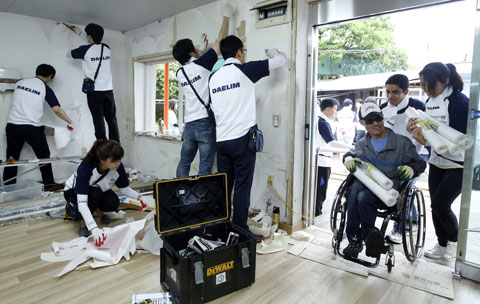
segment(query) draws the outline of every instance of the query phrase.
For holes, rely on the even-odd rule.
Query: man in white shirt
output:
[[[45,128],[42,121],[44,101],[48,104],[57,116],[68,123],[66,129],[73,130],[71,120],[61,107],[53,91],[47,84],[52,81],[55,76],[56,72],[52,65],[42,64],[36,68],[36,77],[21,79],[15,85],[12,104],[9,114],[6,127],[7,144],[6,155],[7,159],[16,160],[20,158],[21,151],[25,142],[31,146],[37,158],[50,158],[50,153],[46,137],[44,132]],[[45,191],[55,191],[63,188],[63,185],[55,183],[51,164],[40,165],[40,168]],[[3,181],[7,184],[16,184],[17,166],[4,168]]]
[[[104,29],[99,25],[91,23],[85,27],[85,31],[89,45],[83,45],[67,53],[67,56],[76,59],[82,59],[82,67],[85,77],[94,80],[94,92],[87,94],[88,106],[92,116],[95,130],[95,135],[97,139],[107,139],[105,128],[105,121],[107,122],[109,134],[108,139],[119,141],[120,139],[116,115],[116,109],[113,91],[111,69],[110,71],[111,55],[109,46],[101,43],[104,33]]]
[[[425,106],[423,102],[415,98],[409,97],[408,93],[409,81],[408,77],[402,74],[394,74],[388,78],[385,84],[386,86],[387,102],[380,105],[384,119],[386,127],[398,134],[408,137],[415,146],[417,154],[420,154],[423,148],[423,145],[414,139],[411,133],[406,130],[407,120],[406,110],[411,107],[421,111],[425,111]],[[398,244],[402,243],[402,237],[398,222],[394,222],[393,230],[386,237],[388,241]],[[417,216],[415,208],[413,211],[413,217]]]
[[[176,73],[180,86],[184,88],[185,102],[183,141],[180,160],[176,172],[177,178],[189,176],[190,168],[192,162],[198,150],[200,154],[199,170],[198,175],[206,175],[212,173],[212,168],[215,156],[215,124],[213,117],[209,117],[208,109],[210,108],[208,90],[208,78],[212,69],[217,61],[220,50],[219,44],[221,39],[225,38],[228,32],[229,22],[229,18],[224,17],[222,26],[219,33],[216,43],[205,54],[201,55],[199,50],[195,47],[190,39],[180,39],[174,46],[172,52],[174,57],[182,66]]]
[[[230,196],[234,185],[233,209],[234,207],[232,222],[242,227],[248,228],[246,223],[250,204],[250,195],[256,159],[256,151],[248,150],[248,144],[250,140],[250,130],[256,127],[255,83],[262,78],[269,75],[271,70],[283,66],[286,62],[285,58],[275,50],[269,51],[270,59],[245,63],[246,50],[241,40],[235,36],[228,36],[220,42],[220,50],[225,61],[225,65],[211,75],[209,81],[209,90],[212,109],[214,113],[216,122],[217,150],[217,165],[218,171],[227,173],[228,187],[228,192]]]
[[[337,137],[339,141],[343,141],[345,144],[350,145],[352,144],[355,137],[355,128],[358,121],[356,112],[352,110],[353,106],[352,99],[346,98],[343,103],[342,108],[337,114],[338,125],[337,132]]]

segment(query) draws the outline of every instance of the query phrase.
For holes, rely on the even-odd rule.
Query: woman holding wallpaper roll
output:
[[[429,162],[430,166],[428,180],[432,212],[432,217],[438,242],[433,248],[425,252],[426,257],[437,259],[441,258],[449,260],[456,258],[456,248],[458,232],[458,221],[450,206],[461,192],[464,155],[464,150],[454,155],[447,152],[439,154],[433,150]],[[455,66],[451,64],[444,64],[440,62],[433,62],[426,65],[419,74],[422,88],[429,97],[426,102],[426,114],[462,133],[466,133],[468,114],[468,97],[461,93],[463,89],[463,80],[456,70]],[[418,142],[428,145],[421,132],[421,128],[415,126],[417,120],[413,118],[408,121],[407,129]]]

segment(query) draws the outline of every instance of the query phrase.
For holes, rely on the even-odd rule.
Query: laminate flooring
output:
[[[2,242],[2,249],[0,253],[0,303],[130,303],[132,294],[160,292],[160,257],[148,254],[135,253],[129,262],[123,259],[118,265],[92,270],[73,271],[60,278],[53,277],[69,262],[48,263],[41,260],[39,255],[43,252],[51,252],[51,241],[67,241],[77,237],[77,224],[59,219],[43,219],[0,227],[0,238]],[[380,303],[480,303],[480,284],[466,279],[454,280],[455,297],[453,301],[373,276],[363,277],[298,257],[283,251],[278,253],[267,255],[257,255],[256,282],[251,286],[210,302],[213,303]],[[128,210],[127,215],[138,219],[146,214]],[[122,221],[112,221],[111,227],[118,224]]]

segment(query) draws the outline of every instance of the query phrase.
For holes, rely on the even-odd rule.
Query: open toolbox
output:
[[[256,238],[252,233],[232,223],[229,219],[229,213],[227,194],[227,177],[225,173],[201,176],[157,181],[153,187],[156,211],[155,222],[156,228],[162,239],[160,280],[163,290],[170,292],[173,303],[201,303],[215,299],[250,285],[255,281],[256,251]],[[186,249],[194,237],[204,239],[224,242],[225,244],[203,252],[190,252],[186,254]],[[231,237],[236,234],[235,241]]]

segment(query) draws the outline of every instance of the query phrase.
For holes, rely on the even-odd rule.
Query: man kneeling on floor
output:
[[[371,163],[375,167],[392,180],[394,189],[399,190],[402,180],[408,180],[417,176],[425,170],[426,164],[419,156],[414,145],[407,137],[395,133],[384,127],[383,115],[379,107],[373,103],[365,103],[360,109],[359,113],[360,123],[365,126],[367,133],[350,152],[346,153],[344,157],[344,163],[347,169],[353,173],[356,169],[355,158]],[[345,256],[356,258],[363,249],[364,240],[368,249],[384,245],[383,235],[375,226],[375,222],[377,211],[383,204],[371,191],[358,180],[355,180],[347,191],[347,218],[346,233],[349,243],[343,251]]]

